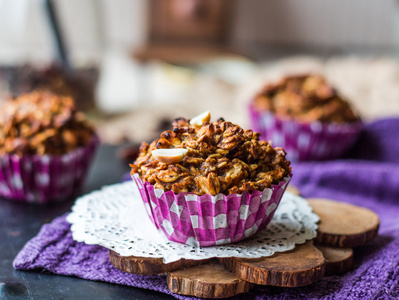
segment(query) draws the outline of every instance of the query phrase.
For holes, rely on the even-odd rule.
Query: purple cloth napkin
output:
[[[353,269],[344,275],[325,277],[320,281],[309,286],[298,288],[256,287],[247,294],[235,297],[242,299],[302,299],[306,298],[317,299],[399,299],[399,130],[399,118],[380,121],[367,125],[355,148],[343,159],[334,161],[297,163],[293,165],[294,174],[292,184],[299,187],[304,197],[323,197],[351,203],[372,209],[380,216],[381,224],[378,237],[366,245],[356,248]],[[112,267],[108,259],[108,250],[99,246],[87,245],[73,241],[68,225],[64,216],[56,219],[51,223],[43,226],[39,234],[25,245],[14,261],[15,268],[25,270],[47,270],[56,274],[71,275],[86,279],[103,281],[150,289],[169,294],[164,277],[158,276],[141,276],[124,273]],[[192,299],[194,298],[171,294],[179,299]]]

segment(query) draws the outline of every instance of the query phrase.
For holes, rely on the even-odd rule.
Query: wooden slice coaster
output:
[[[348,271],[352,267],[353,261],[353,250],[350,248],[337,248],[326,246],[319,245],[315,245],[322,253],[326,261],[326,274],[327,276],[340,274]]]
[[[311,240],[302,245],[297,245],[292,251],[277,253],[270,257],[266,257],[258,259],[250,259],[234,258],[220,259],[221,263],[235,275],[241,279],[260,285],[268,285],[286,287],[295,287],[308,285],[321,279],[325,272],[325,260],[323,254],[314,246]]]
[[[190,260],[182,259],[168,264],[164,264],[162,258],[155,258],[143,257],[127,256],[129,257],[122,256],[115,252],[110,250],[109,253],[110,260],[113,266],[122,271],[134,274],[143,275],[155,275],[159,274],[173,271],[194,266],[211,260],[212,259],[202,260]]]
[[[135,274],[152,275],[168,272],[167,281],[169,289],[175,293],[205,298],[224,298],[248,291],[254,284],[287,287],[296,287],[308,285],[321,279],[325,274],[330,275],[338,274],[347,271],[352,266],[353,256],[353,249],[332,248],[335,246],[349,248],[361,245],[375,237],[378,233],[379,221],[378,216],[370,210],[349,204],[321,199],[310,199],[309,203],[320,218],[317,240],[317,247],[313,245],[313,241],[308,241],[302,245],[296,245],[295,249],[287,252],[277,253],[273,256],[256,259],[228,258],[223,258],[203,260],[187,260],[183,259],[169,264],[164,264],[162,258],[124,257],[110,250],[110,260],[115,267],[123,271]]]
[[[218,264],[210,263],[168,273],[167,280],[168,288],[174,293],[204,298],[225,298],[249,291],[254,285],[238,278]]]
[[[327,245],[335,247],[350,248],[360,246],[373,239],[377,236],[379,225],[379,218],[377,214],[368,209],[361,207],[345,203],[324,199],[307,199],[314,211],[320,218],[320,222],[318,226],[318,233],[315,241],[319,244]]]

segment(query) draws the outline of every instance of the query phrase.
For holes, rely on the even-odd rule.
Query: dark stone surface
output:
[[[106,283],[85,280],[77,278],[50,274],[42,271],[34,272],[17,271],[13,268],[12,263],[15,257],[27,241],[36,235],[44,223],[48,223],[54,218],[68,212],[73,204],[75,197],[64,202],[40,206],[14,202],[0,198],[0,299],[175,299],[168,295],[152,291]],[[119,182],[123,174],[129,170],[128,165],[117,159],[116,154],[117,146],[101,146],[91,169],[85,186],[84,193],[97,189],[104,185],[111,184]]]

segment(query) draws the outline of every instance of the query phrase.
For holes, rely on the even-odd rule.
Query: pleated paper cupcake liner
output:
[[[84,182],[89,167],[94,157],[99,141],[96,136],[87,146],[79,148],[63,155],[25,155],[20,157],[14,154],[5,154],[0,157],[0,196],[16,201],[40,204],[65,200],[72,195],[80,190]]]
[[[151,220],[157,228],[162,230],[169,240],[193,246],[211,246],[227,244],[237,242],[251,236],[264,229],[273,217],[275,211],[290,180],[290,177],[286,177],[278,184],[264,190],[250,193],[224,195],[220,194],[213,196],[208,194],[200,196],[188,193],[175,194],[171,191],[166,192],[161,189],[156,189],[148,182],[143,183],[137,173],[131,176],[136,183],[145,205],[148,214]]]
[[[251,122],[251,128],[255,131],[261,133],[261,139],[268,140],[272,140],[274,147],[282,147],[287,153],[287,158],[292,161],[303,161],[332,159],[340,157],[343,153],[351,148],[356,141],[363,127],[362,122],[341,124],[337,123],[324,123],[318,122],[306,123],[302,123],[292,120],[283,120],[276,118],[271,112],[258,112],[250,105],[249,110]]]

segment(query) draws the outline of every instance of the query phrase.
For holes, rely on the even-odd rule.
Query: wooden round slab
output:
[[[134,274],[143,275],[155,275],[194,266],[210,260],[190,260],[182,259],[168,264],[164,264],[162,258],[155,258],[143,257],[127,256],[129,257],[122,256],[115,252],[110,250],[109,255],[110,260],[113,266],[122,271]]]
[[[226,259],[220,259],[221,263],[225,265],[233,274],[242,279],[260,285],[268,285],[286,287],[295,287],[308,285],[321,279],[325,272],[325,260],[323,254],[314,246],[311,240],[302,245],[297,245],[292,251],[277,253],[270,257],[266,257],[258,259],[244,259],[240,258]]]
[[[254,285],[238,278],[231,273],[227,271],[221,266],[214,263],[210,263],[168,273],[167,280],[168,288],[174,293],[204,298],[225,298],[249,291]]]
[[[314,211],[320,218],[320,222],[318,226],[318,233],[316,239],[316,243],[336,247],[350,248],[362,245],[376,237],[378,233],[379,223],[379,218],[377,214],[368,209],[361,207],[345,203],[324,199],[307,199]]]
[[[318,243],[317,248],[313,245],[313,241],[309,241],[302,245],[298,245],[291,251],[276,254],[272,256],[257,259],[223,258],[203,260],[187,260],[183,259],[169,264],[164,264],[162,258],[124,257],[110,250],[110,260],[115,267],[123,271],[135,274],[152,275],[168,272],[167,281],[169,289],[175,293],[205,298],[223,298],[246,292],[255,284],[288,287],[295,287],[307,285],[320,280],[326,274],[331,275],[345,272],[352,266],[353,254],[352,249],[333,248],[329,245],[348,248],[361,245],[375,237],[378,233],[379,221],[378,216],[370,210],[349,204],[321,199],[310,199],[309,203],[320,218],[318,233],[316,240]]]
[[[352,267],[353,261],[353,250],[350,248],[336,248],[327,246],[319,245],[315,245],[322,253],[326,261],[326,276],[340,274],[348,271]]]

